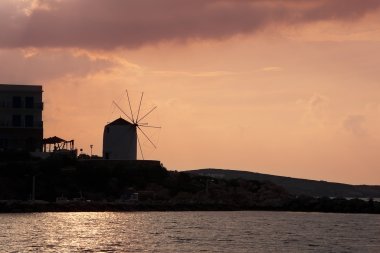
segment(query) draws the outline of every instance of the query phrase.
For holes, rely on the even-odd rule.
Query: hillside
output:
[[[358,185],[354,185],[321,181],[302,179],[280,176],[244,171],[217,169],[200,169],[198,170],[192,170],[187,172],[195,174],[217,178],[230,179],[239,178],[248,180],[269,181],[275,184],[283,187],[290,193],[296,195],[305,195],[317,197],[322,196],[334,197],[363,198],[380,198],[380,186]]]

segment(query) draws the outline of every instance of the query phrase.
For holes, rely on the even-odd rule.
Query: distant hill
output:
[[[244,171],[217,169],[200,169],[198,170],[192,170],[187,172],[200,175],[227,179],[240,178],[248,180],[269,181],[285,188],[290,193],[296,195],[305,195],[317,197],[325,196],[329,197],[368,198],[380,198],[380,186],[358,185],[354,185],[321,181],[302,179],[280,176]]]

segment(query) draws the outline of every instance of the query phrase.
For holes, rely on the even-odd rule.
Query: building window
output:
[[[21,108],[22,105],[21,98],[20,96],[14,96],[12,101],[13,105],[13,108]]]
[[[25,108],[34,108],[34,97],[25,97]]]
[[[13,115],[12,118],[12,126],[15,127],[21,127],[21,115]]]
[[[33,115],[26,115],[25,118],[25,127],[33,127],[34,125],[34,119]]]

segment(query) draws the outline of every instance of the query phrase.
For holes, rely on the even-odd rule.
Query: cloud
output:
[[[286,1],[274,0],[195,0],[188,1],[174,0],[76,0],[36,0],[32,1],[10,0],[3,0],[0,5],[0,29],[3,33],[0,37],[0,47],[12,48],[17,47],[67,47],[95,49],[134,48],[166,41],[186,41],[196,39],[209,39],[218,40],[228,38],[235,35],[255,33],[271,25],[294,25],[326,20],[345,21],[355,20],[380,7],[380,0],[366,0],[362,1],[352,0],[290,0]]]
[[[367,131],[364,127],[363,124],[365,123],[366,119],[363,115],[349,115],[344,119],[343,124],[344,128],[349,132],[356,136],[363,136],[367,135]]]
[[[75,53],[59,50],[46,50],[42,51],[34,49],[30,49],[26,50],[0,50],[0,59],[3,64],[0,70],[1,83],[30,83],[43,82],[64,76],[86,76],[100,71],[104,71],[120,65],[120,63],[105,59],[91,57],[88,55],[81,53]]]
[[[197,72],[177,71],[173,71],[155,70],[157,71],[152,71],[152,73],[160,76],[167,77],[176,76],[195,77],[217,77],[233,75],[237,75],[239,73],[228,71],[211,71]]]
[[[321,129],[325,129],[331,123],[330,114],[331,109],[330,102],[330,98],[320,94],[314,94],[310,97],[305,99],[298,100],[297,103],[302,108],[303,112],[303,116],[302,120],[309,126],[314,127]]]
[[[307,102],[307,113],[311,116],[318,118],[319,118],[325,113],[329,106],[329,98],[328,98],[325,96],[318,94],[314,94]]]
[[[279,67],[272,66],[268,67],[265,67],[258,70],[260,72],[278,72],[283,71],[283,68]]]

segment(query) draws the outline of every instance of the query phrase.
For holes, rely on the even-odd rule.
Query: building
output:
[[[120,118],[106,125],[104,129],[103,140],[103,158],[107,160],[137,160],[137,138],[136,125],[129,122],[121,118]]]
[[[0,84],[0,150],[38,151],[42,151],[43,129],[42,113],[43,109],[42,94],[42,86],[32,85],[18,85]]]

